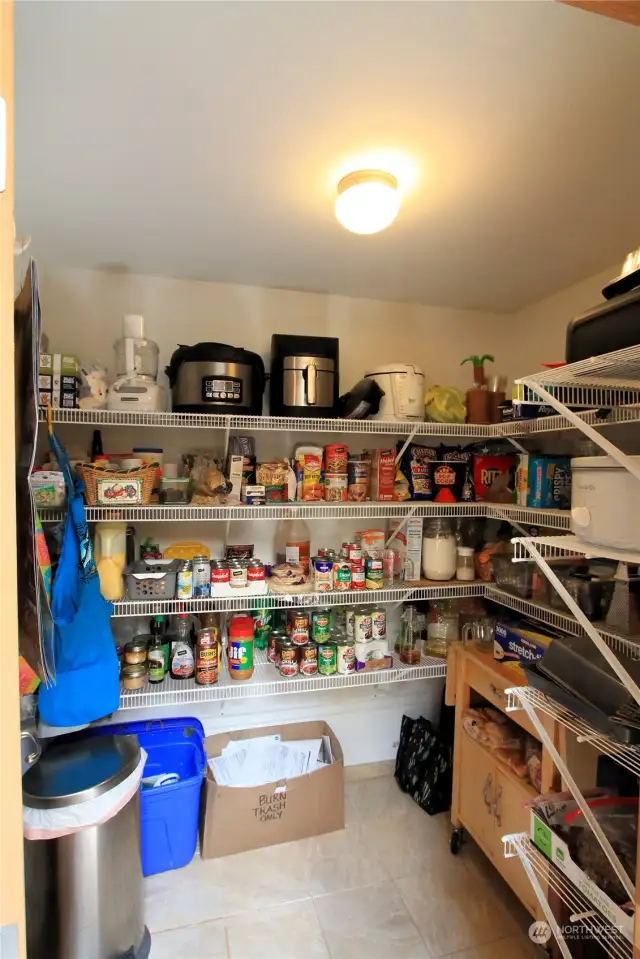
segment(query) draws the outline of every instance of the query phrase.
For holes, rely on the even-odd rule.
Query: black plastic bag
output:
[[[423,717],[415,720],[405,715],[402,721],[398,751],[396,756],[395,777],[402,791],[408,793],[430,816],[450,809],[452,790],[452,747],[431,722]]]

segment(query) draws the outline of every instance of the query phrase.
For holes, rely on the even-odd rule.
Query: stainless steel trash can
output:
[[[108,821],[55,839],[25,840],[25,872],[28,957],[33,959],[147,959],[150,951],[150,936],[144,924],[139,819],[139,797],[137,793]],[[23,777],[23,803],[31,808],[58,809],[93,800],[119,785],[135,770],[140,758],[140,748],[134,736],[106,736],[55,743]]]

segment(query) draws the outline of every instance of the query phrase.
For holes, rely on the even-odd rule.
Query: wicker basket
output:
[[[87,464],[77,464],[76,470],[85,485],[85,502],[91,506],[108,506],[116,507],[134,505],[147,505],[150,501],[158,468],[156,464],[128,470],[110,470]]]

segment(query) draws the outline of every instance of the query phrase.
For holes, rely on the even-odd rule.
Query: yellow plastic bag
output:
[[[466,423],[466,396],[465,392],[454,387],[445,387],[434,385],[425,395],[425,410],[427,419],[436,422],[449,424]]]

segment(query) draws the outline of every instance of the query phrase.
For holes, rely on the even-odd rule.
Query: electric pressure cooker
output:
[[[193,346],[179,346],[172,356],[166,371],[171,388],[173,411],[180,412],[261,415],[265,382],[264,362],[258,354],[228,345],[217,343],[199,343]]]

